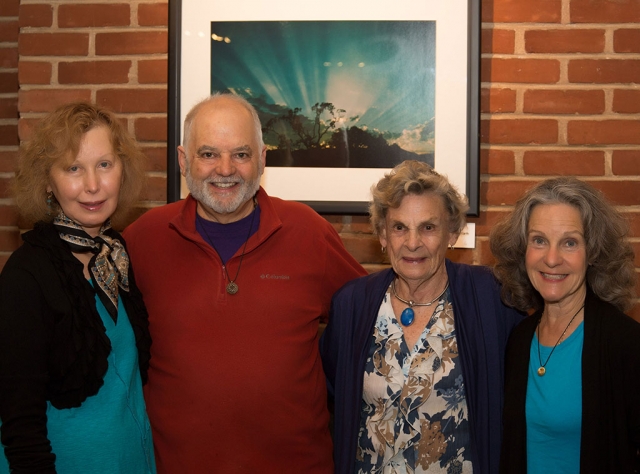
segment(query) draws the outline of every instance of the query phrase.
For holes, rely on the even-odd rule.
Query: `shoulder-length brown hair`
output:
[[[124,166],[117,210],[112,218],[116,222],[123,219],[137,200],[144,183],[145,175],[144,164],[146,159],[135,141],[112,112],[102,107],[82,102],[62,105],[39,122],[28,141],[21,146],[15,177],[12,184],[12,189],[15,203],[21,215],[31,224],[40,221],[52,221],[60,209],[54,199],[48,205],[46,188],[50,183],[50,172],[53,166],[60,162],[72,162],[77,155],[82,137],[93,128],[103,126],[109,130],[110,140],[115,153]]]
[[[544,304],[542,298],[532,285],[527,275],[525,264],[529,218],[534,207],[541,204],[565,204],[575,207],[580,213],[586,247],[586,255],[588,266],[586,277],[588,287],[601,299],[609,302],[622,311],[628,310],[634,297],[636,279],[633,249],[626,239],[628,232],[628,223],[607,201],[601,193],[590,185],[573,177],[562,177],[547,180],[535,186],[517,201],[514,211],[504,220],[496,225],[490,234],[490,247],[496,261],[494,265],[495,274],[502,284],[502,297],[504,302],[521,310],[541,309]]]
[[[372,198],[369,208],[373,230],[379,235],[384,225],[389,208],[396,208],[400,206],[403,198],[409,194],[420,195],[427,193],[432,193],[442,198],[448,216],[449,230],[450,234],[460,234],[465,224],[465,216],[468,206],[466,199],[460,194],[447,178],[439,174],[427,164],[416,160],[407,160],[396,166],[377,183],[371,188]]]

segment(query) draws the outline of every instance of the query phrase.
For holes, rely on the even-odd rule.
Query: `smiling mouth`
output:
[[[219,183],[215,182],[212,182],[211,185],[215,187],[225,189],[230,188],[238,184],[239,183],[233,182],[223,182]]]
[[[99,208],[103,205],[105,201],[101,201],[97,202],[85,202],[80,204],[85,208],[89,210],[95,210]]]
[[[542,272],[541,273],[542,275],[545,279],[550,280],[559,281],[564,279],[565,277],[566,279],[567,274],[550,274]]]

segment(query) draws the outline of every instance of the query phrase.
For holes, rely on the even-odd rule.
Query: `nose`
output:
[[[220,176],[230,176],[234,174],[236,170],[232,159],[229,154],[223,153],[217,161],[216,174]]]
[[[96,193],[99,189],[99,180],[97,174],[92,170],[88,170],[85,175],[84,184],[86,192],[92,194]]]
[[[418,229],[409,229],[407,233],[406,241],[406,245],[409,250],[413,251],[418,249],[421,245],[421,241]]]
[[[562,257],[560,251],[554,246],[549,246],[544,256],[544,263],[549,267],[554,267],[558,265],[562,262]]]

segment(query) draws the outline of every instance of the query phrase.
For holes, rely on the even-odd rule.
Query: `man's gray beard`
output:
[[[208,185],[206,179],[198,183],[191,177],[190,169],[187,169],[185,178],[191,195],[204,206],[219,214],[225,214],[235,212],[241,206],[252,198],[259,189],[261,172],[255,181],[242,181],[240,185],[242,189],[240,191],[232,201],[225,203],[217,202],[208,191]]]

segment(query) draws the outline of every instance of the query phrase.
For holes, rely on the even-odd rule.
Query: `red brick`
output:
[[[20,6],[19,19],[19,23],[21,27],[51,27],[53,23],[53,7],[49,4],[24,4]]]
[[[613,112],[620,113],[640,113],[640,90],[616,89],[614,93],[612,108]]]
[[[157,118],[140,118],[135,121],[135,136],[138,141],[161,141],[166,142],[167,138],[167,121],[166,117],[159,117]]]
[[[17,43],[19,36],[19,24],[18,19],[14,21],[2,21],[0,24],[0,42],[4,42]]]
[[[168,3],[158,3],[141,3],[138,7],[138,24],[142,26],[168,26]]]
[[[622,216],[629,222],[629,237],[640,237],[640,212],[621,212]]]
[[[167,108],[167,93],[166,89],[145,89],[138,88],[134,89],[107,89],[98,91],[96,97],[96,103],[107,106],[113,110],[120,113],[153,112],[166,112]]]
[[[502,88],[481,88],[481,111],[485,113],[511,113],[516,111],[516,91],[512,89]]]
[[[640,144],[640,121],[636,120],[603,120],[599,121],[589,120],[573,120],[568,123],[567,130],[567,139],[569,144],[576,145],[624,144]]]
[[[168,33],[165,31],[154,31],[150,32],[130,32],[108,33],[100,33],[96,34],[96,41],[95,50],[97,55],[124,55],[143,54],[164,53],[168,53]]]
[[[575,83],[640,83],[640,61],[631,59],[626,60],[610,59],[581,59],[569,61],[568,70],[569,81]]]
[[[600,151],[581,151],[577,150],[565,151],[538,151],[534,150],[524,152],[523,163],[524,171],[526,175],[595,176],[602,176],[605,170],[604,165],[604,152]]]
[[[21,56],[83,56],[88,54],[89,40],[89,35],[84,33],[21,33],[19,40],[19,52]]]
[[[164,58],[159,60],[142,60],[138,61],[138,81],[142,84],[149,84],[153,83],[166,84],[168,80],[168,61]]]
[[[0,17],[17,17],[19,13],[20,0],[3,0],[0,3]]]
[[[19,62],[18,73],[19,81],[21,85],[32,84],[50,84],[52,73],[52,63],[41,61],[27,61],[23,60]]]
[[[20,246],[21,242],[19,231],[17,229],[9,230],[0,229],[0,248],[5,251],[10,250],[8,251],[16,250]]]
[[[604,51],[605,41],[605,32],[601,29],[585,30],[587,29],[556,29],[552,30],[533,30],[525,31],[525,50],[529,53],[598,53]]]
[[[147,158],[147,170],[153,172],[163,172],[167,170],[167,162],[168,158],[166,146],[155,146],[153,147],[143,147],[142,150]]]
[[[11,179],[6,177],[1,177],[0,180],[0,199],[5,198],[9,198],[10,196],[10,187]]]
[[[129,74],[131,67],[131,61],[80,61],[76,62],[60,62],[58,70],[58,79],[60,84],[125,84],[129,82]]]
[[[495,263],[495,259],[492,253],[491,253],[489,240],[484,239],[478,242],[476,242],[477,250],[479,254],[480,259],[478,264],[487,266],[491,266]]]
[[[592,185],[603,192],[609,201],[610,200],[614,205],[621,206],[636,206],[638,203],[638,196],[640,193],[640,182],[636,181],[624,181],[616,180],[614,181],[589,181]]]
[[[491,231],[497,223],[507,218],[511,211],[511,209],[503,208],[500,210],[495,211],[491,210],[482,211],[478,217],[468,218],[467,221],[471,223],[475,223],[475,228],[476,236],[489,236]]]
[[[25,118],[21,117],[18,122],[18,134],[19,138],[23,141],[28,139],[33,131],[34,127],[36,126],[40,119],[34,118]]]
[[[0,205],[0,225],[5,227],[10,226],[17,226],[18,216],[16,207],[12,205]]]
[[[526,113],[557,114],[602,114],[605,109],[605,98],[604,91],[600,90],[554,90],[537,89],[525,91],[523,110]]]
[[[93,27],[122,26],[129,26],[131,16],[129,4],[124,3],[110,3],[108,4],[63,4],[58,7],[58,24],[60,28]]]
[[[18,149],[16,146],[16,149],[12,151],[7,150],[5,151],[0,151],[0,172],[5,173],[14,171],[16,167],[18,158]],[[0,223],[0,226],[7,225]]]
[[[546,119],[505,119],[497,120],[495,119],[490,121],[484,120],[481,123],[481,137],[482,143],[501,144],[546,144],[557,143],[558,139],[558,125],[556,120]]]
[[[535,1],[525,0],[485,0],[481,2],[482,8],[481,14],[483,22],[499,22],[503,23],[518,22],[547,23],[559,23],[561,19],[561,0],[539,0]]]
[[[560,65],[559,61],[552,59],[514,59],[482,58],[481,75],[482,82],[536,83],[557,83],[560,77]]]
[[[387,255],[382,254],[380,244],[378,238],[371,235],[360,234],[356,236],[355,235],[341,235],[345,247],[349,252],[358,262],[377,263],[379,264],[388,262]]]
[[[90,101],[91,97],[91,91],[87,89],[35,89],[31,90],[21,90],[19,93],[19,109],[22,113],[29,112],[50,112],[60,105],[70,102],[77,101]]]
[[[481,31],[481,53],[508,54],[513,54],[515,47],[515,31],[511,30],[490,28],[483,28]]]
[[[514,180],[510,181],[493,181],[481,183],[481,196],[484,195],[486,200],[483,204],[492,205],[512,205],[523,195],[525,191],[532,187],[537,182],[533,181],[518,181]]]
[[[13,69],[18,67],[18,51],[16,47],[8,47],[4,48],[0,47],[0,68],[9,68]]]
[[[166,202],[166,187],[167,185],[166,178],[162,177],[149,177],[147,180],[146,186],[143,192],[141,200],[154,201],[159,201]]]
[[[9,93],[15,93],[18,89],[19,86],[18,81],[18,76],[17,72],[0,72],[0,93],[4,94]]]
[[[613,39],[614,51],[618,53],[640,53],[640,29],[621,29],[615,30]],[[640,17],[637,21],[640,22]]]
[[[18,119],[17,102],[17,97],[0,97],[0,119]]]
[[[636,0],[571,0],[570,5],[570,21],[573,23],[627,23],[633,21],[637,22],[640,18],[640,3]]]
[[[618,175],[640,176],[640,150],[614,150],[612,156],[612,168],[613,174]],[[640,219],[638,223],[640,225]]]
[[[480,174],[501,175],[515,174],[515,159],[513,151],[507,150],[483,149],[480,152]]]

